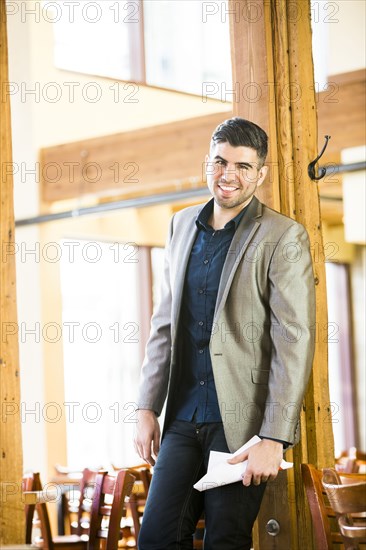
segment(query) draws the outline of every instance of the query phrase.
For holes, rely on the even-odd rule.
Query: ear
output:
[[[209,154],[206,154],[205,157],[204,170],[204,174],[206,177],[207,179],[207,176],[211,176],[213,172],[212,167],[212,162],[210,159],[210,158]]]
[[[261,167],[258,173],[258,177],[257,186],[258,188],[263,183],[267,175],[268,171],[268,166],[265,165]]]

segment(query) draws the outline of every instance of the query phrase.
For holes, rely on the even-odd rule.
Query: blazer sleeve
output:
[[[146,346],[145,355],[141,371],[137,408],[140,409],[150,409],[160,416],[166,396],[169,378],[171,355],[171,313],[172,297],[170,279],[170,260],[171,242],[173,231],[173,216],[170,223],[169,231],[165,248],[164,271],[162,280],[160,301],[152,317],[150,335]]]
[[[260,435],[288,442],[292,444],[296,443],[299,437],[298,431],[301,408],[312,366],[315,343],[315,292],[313,268],[307,232],[301,224],[294,223],[283,234],[274,251],[269,268],[269,296],[272,349],[266,405]]]

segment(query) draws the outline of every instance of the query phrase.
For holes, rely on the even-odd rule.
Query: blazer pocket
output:
[[[268,384],[269,375],[270,371],[269,370],[259,369],[252,369],[251,372],[252,383],[257,384],[269,385]]]

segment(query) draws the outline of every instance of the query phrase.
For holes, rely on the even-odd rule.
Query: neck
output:
[[[216,204],[216,201],[214,204],[213,211],[209,221],[210,225],[216,230],[222,229],[225,225],[239,214],[251,201],[253,197],[245,203],[235,208],[223,208]]]

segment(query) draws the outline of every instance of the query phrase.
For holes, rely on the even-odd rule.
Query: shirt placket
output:
[[[206,416],[206,411],[208,400],[208,365],[207,365],[209,349],[209,341],[211,329],[208,325],[207,320],[209,316],[209,302],[207,294],[207,289],[210,285],[209,279],[210,275],[210,270],[214,256],[217,252],[221,240],[219,231],[210,231],[205,234],[205,245],[203,251],[203,258],[202,260],[204,268],[200,271],[201,275],[201,279],[199,282],[199,296],[202,301],[202,307],[200,307],[201,317],[198,321],[198,324],[202,330],[202,339],[199,344],[198,349],[198,370],[197,375],[199,387],[199,393],[197,417],[199,421],[203,421]]]

